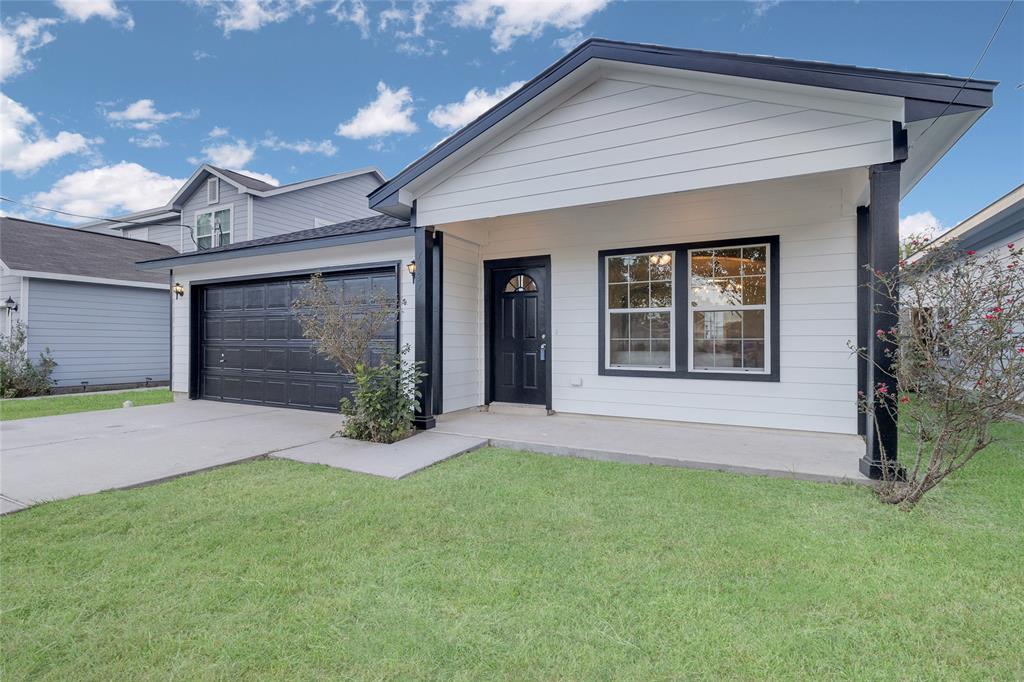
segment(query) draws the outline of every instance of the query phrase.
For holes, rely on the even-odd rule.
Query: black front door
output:
[[[549,320],[550,308],[548,280],[550,269],[548,257],[497,261],[488,263],[490,294],[489,308],[491,317],[489,347],[491,401],[545,405],[549,405],[548,390],[548,364],[550,360]]]

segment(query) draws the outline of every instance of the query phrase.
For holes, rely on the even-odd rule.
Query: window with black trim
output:
[[[599,373],[611,375],[778,381],[778,237],[660,246],[614,250],[599,252],[600,274]]]

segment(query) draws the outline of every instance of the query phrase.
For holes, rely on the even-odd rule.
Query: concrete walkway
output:
[[[388,447],[329,437],[339,428],[339,416],[334,414],[203,401],[183,401],[167,404],[0,422],[0,514],[18,510],[42,502],[113,489],[134,487],[263,456],[271,456],[323,464],[396,479],[484,444],[486,439],[424,433]]]
[[[858,469],[858,461],[864,453],[864,442],[859,436],[782,430],[678,423],[565,414],[551,415],[503,414],[467,410],[440,416],[435,432],[485,438],[494,446],[552,454],[604,460],[719,470],[832,482],[845,481],[868,482]]]

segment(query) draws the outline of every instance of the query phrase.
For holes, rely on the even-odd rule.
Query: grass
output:
[[[169,388],[147,390],[98,393],[80,395],[72,394],[30,399],[12,399],[0,400],[0,421],[4,421],[83,412],[121,408],[125,400],[132,400],[136,406],[158,404],[171,402],[173,398]]]
[[[1024,424],[998,426],[1002,440],[909,514],[876,502],[868,488],[560,458],[493,449],[478,451],[397,482],[280,460],[255,461],[148,487],[51,503],[0,519],[3,540],[0,632],[5,680],[216,679],[658,680],[677,679],[1024,679]]]

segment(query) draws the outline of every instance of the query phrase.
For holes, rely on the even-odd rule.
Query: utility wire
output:
[[[970,73],[964,80],[954,95],[946,105],[939,115],[932,120],[915,142],[920,141],[930,129],[941,117],[945,115],[971,80],[987,54],[999,32],[1015,0],[1009,0],[1009,1],[1001,17],[988,41]]]
[[[0,200],[21,206],[46,212],[59,214],[67,216],[114,223],[138,225],[151,225],[152,221],[145,222],[139,221],[124,220],[116,218],[94,216],[75,213],[26,203],[17,201],[0,195]]]

